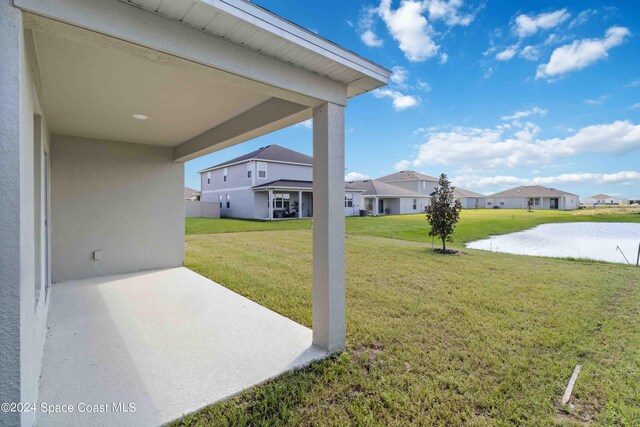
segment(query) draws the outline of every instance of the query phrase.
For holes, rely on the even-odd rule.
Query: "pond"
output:
[[[584,258],[627,264],[622,252],[631,264],[635,265],[640,242],[640,223],[602,223],[582,222],[580,223],[565,223],[543,224],[529,230],[504,235],[494,236],[490,238],[467,243],[468,248],[516,254],[538,256]]]

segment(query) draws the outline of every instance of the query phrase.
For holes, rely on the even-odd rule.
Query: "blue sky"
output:
[[[586,197],[599,192],[626,197],[640,198],[640,1],[545,1],[407,0],[403,1],[285,0],[258,0],[254,2],[363,56],[393,70],[392,81],[386,88],[351,99],[346,112],[346,176],[350,178],[377,177],[405,168],[432,175],[446,173],[457,186],[487,194],[517,185],[538,184],[555,187]],[[312,150],[310,123],[303,123],[186,163],[186,185],[199,189],[198,170],[272,143],[310,154]]]

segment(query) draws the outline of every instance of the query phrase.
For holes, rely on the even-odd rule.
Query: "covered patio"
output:
[[[108,405],[108,410],[49,414],[38,419],[38,425],[47,426],[127,425],[134,426],[159,425],[192,412],[206,405],[234,395],[244,389],[325,356],[328,352],[312,344],[312,331],[237,294],[183,267],[71,281],[55,284],[49,309],[48,326],[40,383],[39,400],[48,404],[83,402],[90,408],[94,405]]]
[[[11,120],[2,121],[1,139],[8,154],[1,177],[7,192],[22,202],[9,205],[3,212],[20,223],[0,221],[2,234],[12,238],[0,242],[0,248],[21,271],[7,276],[0,303],[10,308],[0,327],[2,377],[12,380],[0,383],[0,401],[76,405],[73,414],[34,413],[0,414],[0,425],[155,425],[164,423],[325,355],[341,351],[345,346],[344,225],[344,112],[348,99],[385,85],[391,72],[245,0],[122,0],[0,0],[0,38],[5,54],[0,77],[12,85],[2,87],[1,107]],[[185,238],[184,209],[184,162],[309,119],[313,118],[313,228],[312,331],[268,310],[183,267]],[[100,411],[79,413],[78,404],[134,404],[136,412]]]

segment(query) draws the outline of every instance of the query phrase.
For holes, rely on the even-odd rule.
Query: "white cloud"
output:
[[[309,119],[302,122],[295,124],[294,127],[309,129],[312,129],[313,126],[312,119]]]
[[[406,170],[410,167],[411,163],[409,160],[401,160],[401,161],[394,163],[393,168],[398,171],[402,170]]]
[[[636,87],[640,86],[640,79],[636,80],[633,80],[628,82],[625,86],[626,87]]]
[[[535,114],[544,115],[547,113],[547,110],[538,107],[534,107],[529,110],[515,112],[513,115],[508,116],[504,116],[501,118],[503,121],[507,121],[516,120],[530,116]]]
[[[460,25],[463,26],[468,26],[474,19],[474,14],[461,14],[460,9],[463,5],[463,0],[425,0],[424,3],[426,6],[430,19],[434,21],[439,20],[443,20],[450,26]]]
[[[640,109],[640,103],[636,103],[634,104],[629,108],[634,109]]]
[[[364,44],[370,47],[379,47],[383,45],[383,41],[371,30],[365,30],[365,31],[361,33],[360,37]]]
[[[540,50],[537,46],[529,45],[524,47],[520,53],[520,56],[525,59],[531,61],[535,61],[539,59],[540,55]]]
[[[540,65],[537,70],[536,78],[549,78],[558,77],[569,72],[582,69],[595,62],[608,56],[608,50],[623,43],[626,37],[630,35],[629,30],[624,27],[612,26],[606,30],[605,37],[601,39],[587,39],[577,40],[570,44],[559,47],[554,50],[548,63]]]
[[[354,171],[352,171],[345,175],[345,181],[349,181],[360,180],[368,179],[370,178],[368,175]]]
[[[424,61],[438,54],[439,47],[433,39],[434,31],[426,19],[422,14],[426,9],[424,3],[412,0],[403,0],[397,9],[393,10],[391,7],[391,0],[382,0],[378,9],[379,15],[385,23],[392,37],[399,43],[399,47],[410,61],[419,62]]]
[[[594,105],[599,105],[605,102],[609,97],[608,95],[603,95],[599,97],[594,99],[584,99],[584,103],[587,105],[596,106]]]
[[[490,129],[459,127],[450,131],[429,134],[425,143],[421,144],[412,165],[419,166],[427,164],[459,165],[465,167],[476,167],[481,164],[483,168],[512,167],[534,164],[549,163],[560,158],[573,156],[585,153],[622,154],[640,150],[640,126],[625,120],[606,124],[590,125],[579,130],[574,134],[564,138],[538,139],[539,128],[532,123],[516,126],[517,130],[514,132],[500,125]]]
[[[513,58],[517,52],[518,48],[518,45],[512,45],[497,54],[496,54],[495,58],[500,61],[505,61],[509,60]]]
[[[390,77],[390,81],[400,86],[405,85],[408,79],[409,75],[409,71],[405,68],[401,66],[394,66],[391,70],[392,72]]]
[[[447,63],[448,61],[448,54],[446,53],[442,53],[438,62],[442,65]]]
[[[534,34],[540,31],[553,28],[559,25],[568,19],[570,15],[566,9],[561,9],[556,11],[547,13],[542,13],[535,15],[520,14],[515,19],[513,30],[519,37],[523,38]]]
[[[570,173],[553,176],[540,176],[525,178],[508,175],[486,176],[469,174],[456,176],[452,179],[456,184],[466,188],[480,189],[526,185],[558,185],[575,183],[584,184],[592,184],[625,185],[640,181],[640,172],[636,171],[620,171],[620,172],[608,174],[602,173]]]
[[[427,82],[421,81],[423,80],[418,79],[416,85],[417,88],[426,92],[430,92],[431,91],[431,87],[429,83]]]
[[[569,28],[571,29],[575,27],[579,26],[587,22],[589,18],[597,13],[598,12],[592,9],[587,9],[582,11],[569,23]]]
[[[420,103],[420,98],[412,95],[407,95],[395,90],[384,88],[373,91],[373,95],[377,98],[382,98],[387,97],[392,99],[394,108],[397,111],[399,111],[418,106]]]
[[[441,21],[450,27],[458,25],[465,26],[469,25],[474,19],[474,13],[462,13],[463,0],[400,0],[398,7],[392,9],[392,0],[380,0],[379,7],[365,7],[361,11],[357,27],[357,31],[364,43],[369,46],[375,47],[382,46],[383,40],[375,33],[376,17],[381,18],[390,34],[398,42],[399,47],[410,61],[421,62],[429,59],[437,55],[440,47],[434,38],[438,34],[432,26],[433,22]],[[447,59],[447,54],[440,54],[440,62],[445,63]]]
[[[357,30],[363,43],[370,47],[379,47],[383,45],[383,40],[380,39],[375,32],[375,21],[374,19],[377,14],[377,8],[371,7],[366,7],[361,11],[357,26]]]

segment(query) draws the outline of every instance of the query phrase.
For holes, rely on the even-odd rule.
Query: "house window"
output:
[[[218,198],[219,203],[219,207],[221,208],[223,207],[222,196],[223,195],[219,195]]]
[[[257,170],[258,168],[257,177],[260,179],[266,179],[267,177],[267,163],[265,162],[257,162]]]
[[[290,204],[290,194],[288,193],[274,193],[273,196],[273,208],[276,209],[280,209],[289,210]]]
[[[426,189],[426,181],[423,181],[422,184],[422,188],[425,189]]]
[[[351,193],[346,193],[345,196],[345,207],[353,208],[353,194]]]
[[[505,202],[504,200],[501,200],[500,203],[501,206],[504,206]]]
[[[534,206],[539,206],[540,204],[540,198],[534,198]]]
[[[226,196],[226,207],[229,208],[230,208],[230,196],[228,193]]]
[[[223,182],[227,182],[228,176],[228,168],[224,168],[223,171]]]
[[[412,202],[412,209],[415,210],[417,209],[417,199],[413,199]]]
[[[487,201],[487,205],[490,206],[492,205],[492,202],[491,201]]]
[[[252,177],[252,163],[250,162],[248,163],[247,164],[247,179],[251,179]]]
[[[207,172],[207,184],[210,184],[211,180],[211,172]]]

